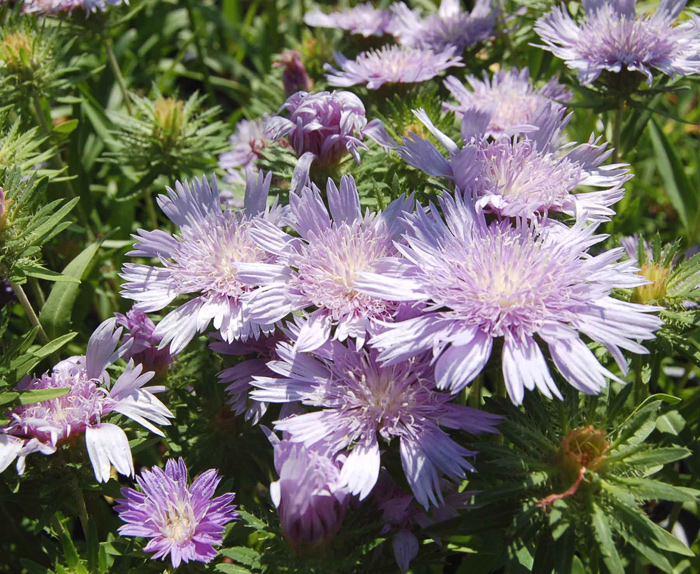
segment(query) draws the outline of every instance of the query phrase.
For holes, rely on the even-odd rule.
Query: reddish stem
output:
[[[581,466],[577,480],[564,492],[560,494],[553,494],[548,496],[537,502],[536,506],[545,510],[548,506],[553,505],[555,501],[569,497],[576,493],[582,481],[586,471],[586,466]]]

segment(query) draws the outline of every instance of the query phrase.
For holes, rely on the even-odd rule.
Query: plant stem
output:
[[[88,522],[89,520],[84,497],[77,478],[74,474],[71,481],[71,485],[75,501],[78,508],[78,514],[85,537],[87,538],[88,528]]]
[[[10,286],[20,303],[28,317],[30,322],[33,326],[38,328],[39,339],[45,344],[49,343],[50,341],[33,308],[22,287],[12,282],[9,282]]]
[[[616,164],[619,160],[621,155],[620,151],[622,128],[623,127],[624,111],[626,102],[625,98],[620,98],[615,114],[613,129],[613,144],[614,148],[612,156],[612,162]]]
[[[33,277],[29,277],[29,284],[33,294],[40,307],[43,308],[45,302],[45,298],[43,292],[39,283],[37,279]]]
[[[188,16],[190,22],[196,51],[206,90],[210,98],[215,101],[216,98],[210,80],[209,70],[206,64],[204,47],[202,43],[197,24],[194,7],[191,0],[185,0],[185,4]]]
[[[144,195],[147,215],[152,229],[154,230],[158,229],[158,225],[157,212],[155,207],[155,203],[152,196],[150,189],[146,188],[144,191]]]
[[[105,33],[103,33],[103,40],[105,45],[109,63],[118,85],[122,94],[125,105],[130,116],[133,116],[133,110],[130,98],[118,61],[114,52],[112,39]]]

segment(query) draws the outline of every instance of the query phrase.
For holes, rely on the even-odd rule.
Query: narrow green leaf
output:
[[[38,389],[21,392],[19,398],[19,403],[23,405],[32,404],[48,400],[68,394],[71,390],[70,387],[63,387],[61,388]]]
[[[628,490],[631,494],[640,499],[647,500],[665,500],[675,502],[696,502],[700,495],[700,491],[689,488],[680,487],[661,482],[657,480],[642,478],[611,477],[610,480],[620,485]]]
[[[251,574],[251,571],[247,569],[242,566],[231,564],[224,563],[216,565],[216,570],[225,574]]]
[[[36,351],[35,350],[32,354],[37,357],[42,358],[46,357],[55,352],[61,348],[75,337],[78,334],[75,332],[71,332],[64,335],[53,340]]]
[[[662,465],[677,461],[689,456],[693,453],[689,449],[681,447],[668,447],[664,448],[657,448],[650,450],[634,453],[621,459],[627,464],[638,466],[651,466]]]
[[[69,134],[73,132],[78,126],[79,122],[77,119],[72,119],[58,125],[52,130],[56,133],[65,134]]]
[[[614,543],[610,524],[607,517],[599,506],[593,500],[591,503],[592,511],[591,518],[594,531],[594,535],[600,546],[599,550],[602,556],[604,562],[611,574],[625,574],[625,570],[622,563]]]
[[[22,270],[27,276],[57,282],[70,282],[79,283],[79,281],[74,278],[65,276],[63,274],[47,269],[40,265],[36,264],[22,264]]]

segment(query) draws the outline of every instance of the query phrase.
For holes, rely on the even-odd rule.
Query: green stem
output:
[[[152,229],[154,230],[158,229],[158,223],[157,212],[155,207],[155,203],[152,196],[151,191],[148,187],[144,191],[145,202],[147,215]]]
[[[78,511],[78,514],[85,537],[87,537],[88,529],[88,522],[89,520],[85,500],[77,478],[74,475],[71,481],[71,486]]]
[[[185,4],[192,32],[199,65],[202,73],[205,86],[207,93],[212,100],[215,100],[215,96],[213,88],[211,84],[209,70],[206,63],[204,46],[203,46],[199,32],[194,7],[191,0],[185,0]]]
[[[43,309],[45,302],[45,298],[43,292],[39,283],[37,279],[33,277],[29,277],[29,283],[30,287],[35,298],[38,303],[39,307]]]
[[[507,31],[506,24],[505,13],[506,15],[504,0],[498,0],[498,9],[499,11],[498,18],[502,31],[507,46],[511,57],[516,65],[520,67],[518,52],[516,51],[510,35]]]
[[[621,138],[624,116],[624,111],[626,102],[625,98],[620,98],[615,114],[613,129],[613,144],[614,148],[612,156],[612,162],[615,163],[619,161],[621,154]]]
[[[133,117],[133,110],[129,94],[116,56],[114,52],[112,39],[105,33],[103,33],[103,40],[105,45],[109,63],[123,97],[123,99],[129,115]]]
[[[647,385],[645,385],[642,379],[642,374],[643,362],[641,356],[635,355],[633,358],[633,367],[634,373],[633,392],[635,404],[641,404],[642,401],[646,399],[649,393]]]
[[[38,329],[39,339],[45,344],[49,343],[50,341],[41,323],[24,291],[21,286],[9,281],[10,286],[26,313],[31,324]]]

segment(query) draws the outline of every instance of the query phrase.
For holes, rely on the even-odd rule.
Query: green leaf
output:
[[[6,392],[0,393],[0,405],[3,405],[13,401],[19,397],[19,393],[17,392],[12,391],[8,391]]]
[[[657,448],[640,452],[635,452],[628,456],[623,456],[621,459],[627,464],[638,466],[651,466],[662,465],[680,460],[693,454],[689,449],[681,447],[666,447],[664,448]]]
[[[694,489],[675,486],[657,480],[642,478],[612,477],[608,479],[624,487],[633,495],[637,498],[645,500],[665,500],[675,502],[696,502],[700,495],[700,491]]]
[[[591,498],[591,518],[595,537],[600,546],[599,550],[602,556],[604,562],[611,574],[625,574],[625,570],[613,541],[611,526],[607,517],[599,506]]]
[[[64,387],[62,388],[38,389],[21,392],[19,398],[19,403],[23,405],[32,404],[48,400],[68,394],[71,390],[70,387]]]
[[[242,566],[231,564],[224,563],[216,565],[216,570],[225,574],[251,574],[251,571],[247,569]]]
[[[53,288],[41,312],[40,320],[49,336],[54,337],[68,330],[70,324],[73,307],[77,298],[79,290],[79,284],[71,283],[58,283]],[[101,244],[97,242],[91,244],[65,267],[63,274],[82,281]]]
[[[261,530],[266,528],[266,524],[261,520],[252,514],[242,510],[238,510],[238,514],[240,515],[241,519],[245,521],[247,525],[257,530]]]
[[[36,264],[22,264],[22,270],[27,276],[57,282],[68,282],[79,283],[79,281],[74,278],[66,276],[60,273],[47,269],[40,265]]]
[[[657,412],[662,404],[662,399],[657,399],[641,405],[618,427],[619,433],[612,446],[612,450],[623,444],[633,445],[637,445],[643,442],[655,428],[655,417]]]
[[[56,133],[65,134],[69,134],[73,132],[78,126],[79,122],[77,119],[72,119],[58,125],[52,130]]]
[[[33,356],[40,358],[44,358],[48,356],[57,351],[70,341],[76,337],[77,333],[75,332],[71,332],[64,335],[53,340],[39,349],[32,352]]]
[[[246,566],[248,566],[256,568],[260,566],[259,557],[260,559],[260,554],[254,549],[246,547],[234,547],[220,550],[220,554]]]
[[[656,427],[659,432],[667,433],[676,436],[685,428],[686,424],[685,418],[677,411],[673,411],[660,415],[656,422]]]

